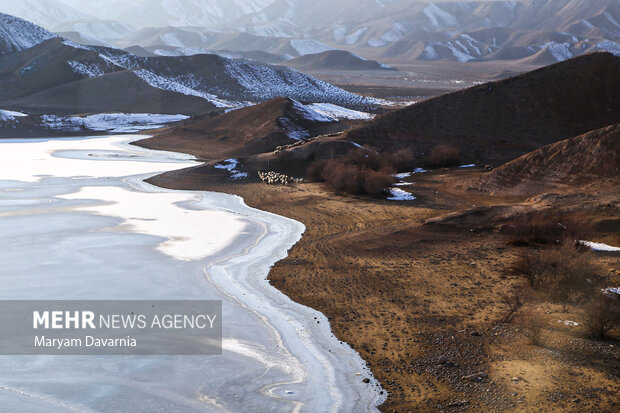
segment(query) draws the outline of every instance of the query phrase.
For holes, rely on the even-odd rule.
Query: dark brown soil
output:
[[[560,186],[569,186],[581,185],[585,183],[617,185],[620,178],[620,123],[611,126],[587,133],[583,135],[546,146],[516,159],[496,169],[482,177],[479,187],[485,190],[518,193],[524,195],[556,190]]]

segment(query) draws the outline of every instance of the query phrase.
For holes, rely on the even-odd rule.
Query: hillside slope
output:
[[[273,151],[277,146],[286,145],[318,135],[341,131],[349,126],[353,121],[332,116],[325,112],[320,112],[322,105],[304,105],[288,98],[276,98],[256,105],[235,110],[213,117],[191,119],[178,126],[166,129],[152,138],[140,141],[136,144],[152,149],[175,150],[193,154],[205,159],[219,159],[231,156],[249,156]],[[354,117],[357,112],[350,112]]]
[[[454,144],[471,162],[504,162],[547,144],[620,121],[620,58],[607,53],[597,53],[583,56],[507,79],[474,87],[428,100],[378,117],[373,121],[348,132],[346,137],[353,141],[382,148],[408,147],[420,154],[439,144]]]
[[[14,53],[0,58],[0,104],[5,108],[12,108],[40,114],[50,113],[61,114],[107,112],[161,113],[170,114],[184,113],[189,114],[202,113],[216,109],[213,104],[202,98],[159,88],[149,84],[134,73],[119,66],[95,51],[55,38],[18,53]]]
[[[574,187],[589,184],[599,185],[613,183],[618,184],[620,180],[620,123],[603,128],[576,137],[551,144],[513,160],[490,172],[481,178],[479,185],[484,191],[499,192],[509,192],[521,194],[531,194],[549,190],[557,190],[560,186],[569,185]]]

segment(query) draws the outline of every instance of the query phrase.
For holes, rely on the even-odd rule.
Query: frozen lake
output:
[[[327,320],[320,313],[294,303],[264,281],[270,267],[298,241],[305,227],[296,221],[247,207],[239,197],[205,192],[163,190],[142,181],[157,173],[197,165],[190,156],[133,147],[127,142],[144,137],[118,136],[108,137],[0,141],[0,299],[78,299],[157,300],[188,299],[223,300],[223,355],[215,356],[0,356],[0,412],[289,412],[373,412],[384,397],[374,379],[367,385],[361,379],[371,376],[358,354],[332,337]]]

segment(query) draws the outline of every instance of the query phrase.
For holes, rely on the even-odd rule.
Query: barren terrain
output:
[[[249,205],[299,220],[308,227],[302,239],[270,272],[270,281],[290,297],[326,314],[337,337],[347,342],[361,354],[389,394],[382,411],[554,411],[615,411],[619,389],[620,353],[617,341],[595,341],[583,338],[582,311],[576,306],[551,304],[540,297],[529,304],[544,322],[540,344],[531,344],[514,323],[503,322],[508,310],[502,302],[502,293],[525,282],[509,270],[518,255],[537,246],[516,246],[509,236],[497,232],[498,225],[514,213],[533,208],[560,207],[564,210],[576,209],[587,218],[594,240],[620,245],[617,227],[620,217],[620,207],[613,187],[598,187],[575,192],[550,203],[547,198],[492,197],[483,192],[467,190],[469,183],[476,182],[483,171],[453,170],[414,175],[412,188],[418,199],[412,202],[396,202],[336,195],[326,191],[321,184],[302,184],[294,187],[268,186],[260,183],[232,184],[199,168],[165,174],[151,179],[153,184],[179,189],[205,189],[241,195]],[[620,268],[617,254],[597,254],[593,259],[600,263],[616,285],[620,283]],[[460,211],[460,218],[446,220],[441,217]],[[580,323],[576,327],[565,321]]]

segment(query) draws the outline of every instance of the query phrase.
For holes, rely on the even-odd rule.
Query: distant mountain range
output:
[[[144,112],[168,114],[195,114],[243,106],[282,96],[304,101],[327,102],[352,107],[368,107],[374,104],[372,100],[348,92],[291,68],[267,65],[213,55],[199,55],[175,57],[141,57],[122,50],[98,46],[83,46],[58,37],[40,27],[18,18],[0,14],[0,108],[41,114],[52,113],[66,114],[108,112],[112,111],[140,113]]]
[[[559,61],[588,52],[605,50],[620,55],[620,0],[439,1],[383,0],[146,0],[131,3],[94,0],[87,5],[77,1],[25,0],[19,3],[0,4],[0,10],[33,20],[58,33],[99,45],[113,44],[119,47],[141,46],[156,54],[189,54],[206,51],[251,52],[267,52],[285,59],[337,49],[347,50],[367,58],[389,63],[404,63],[419,60],[478,61],[516,59],[529,59],[530,63],[542,64]]]

